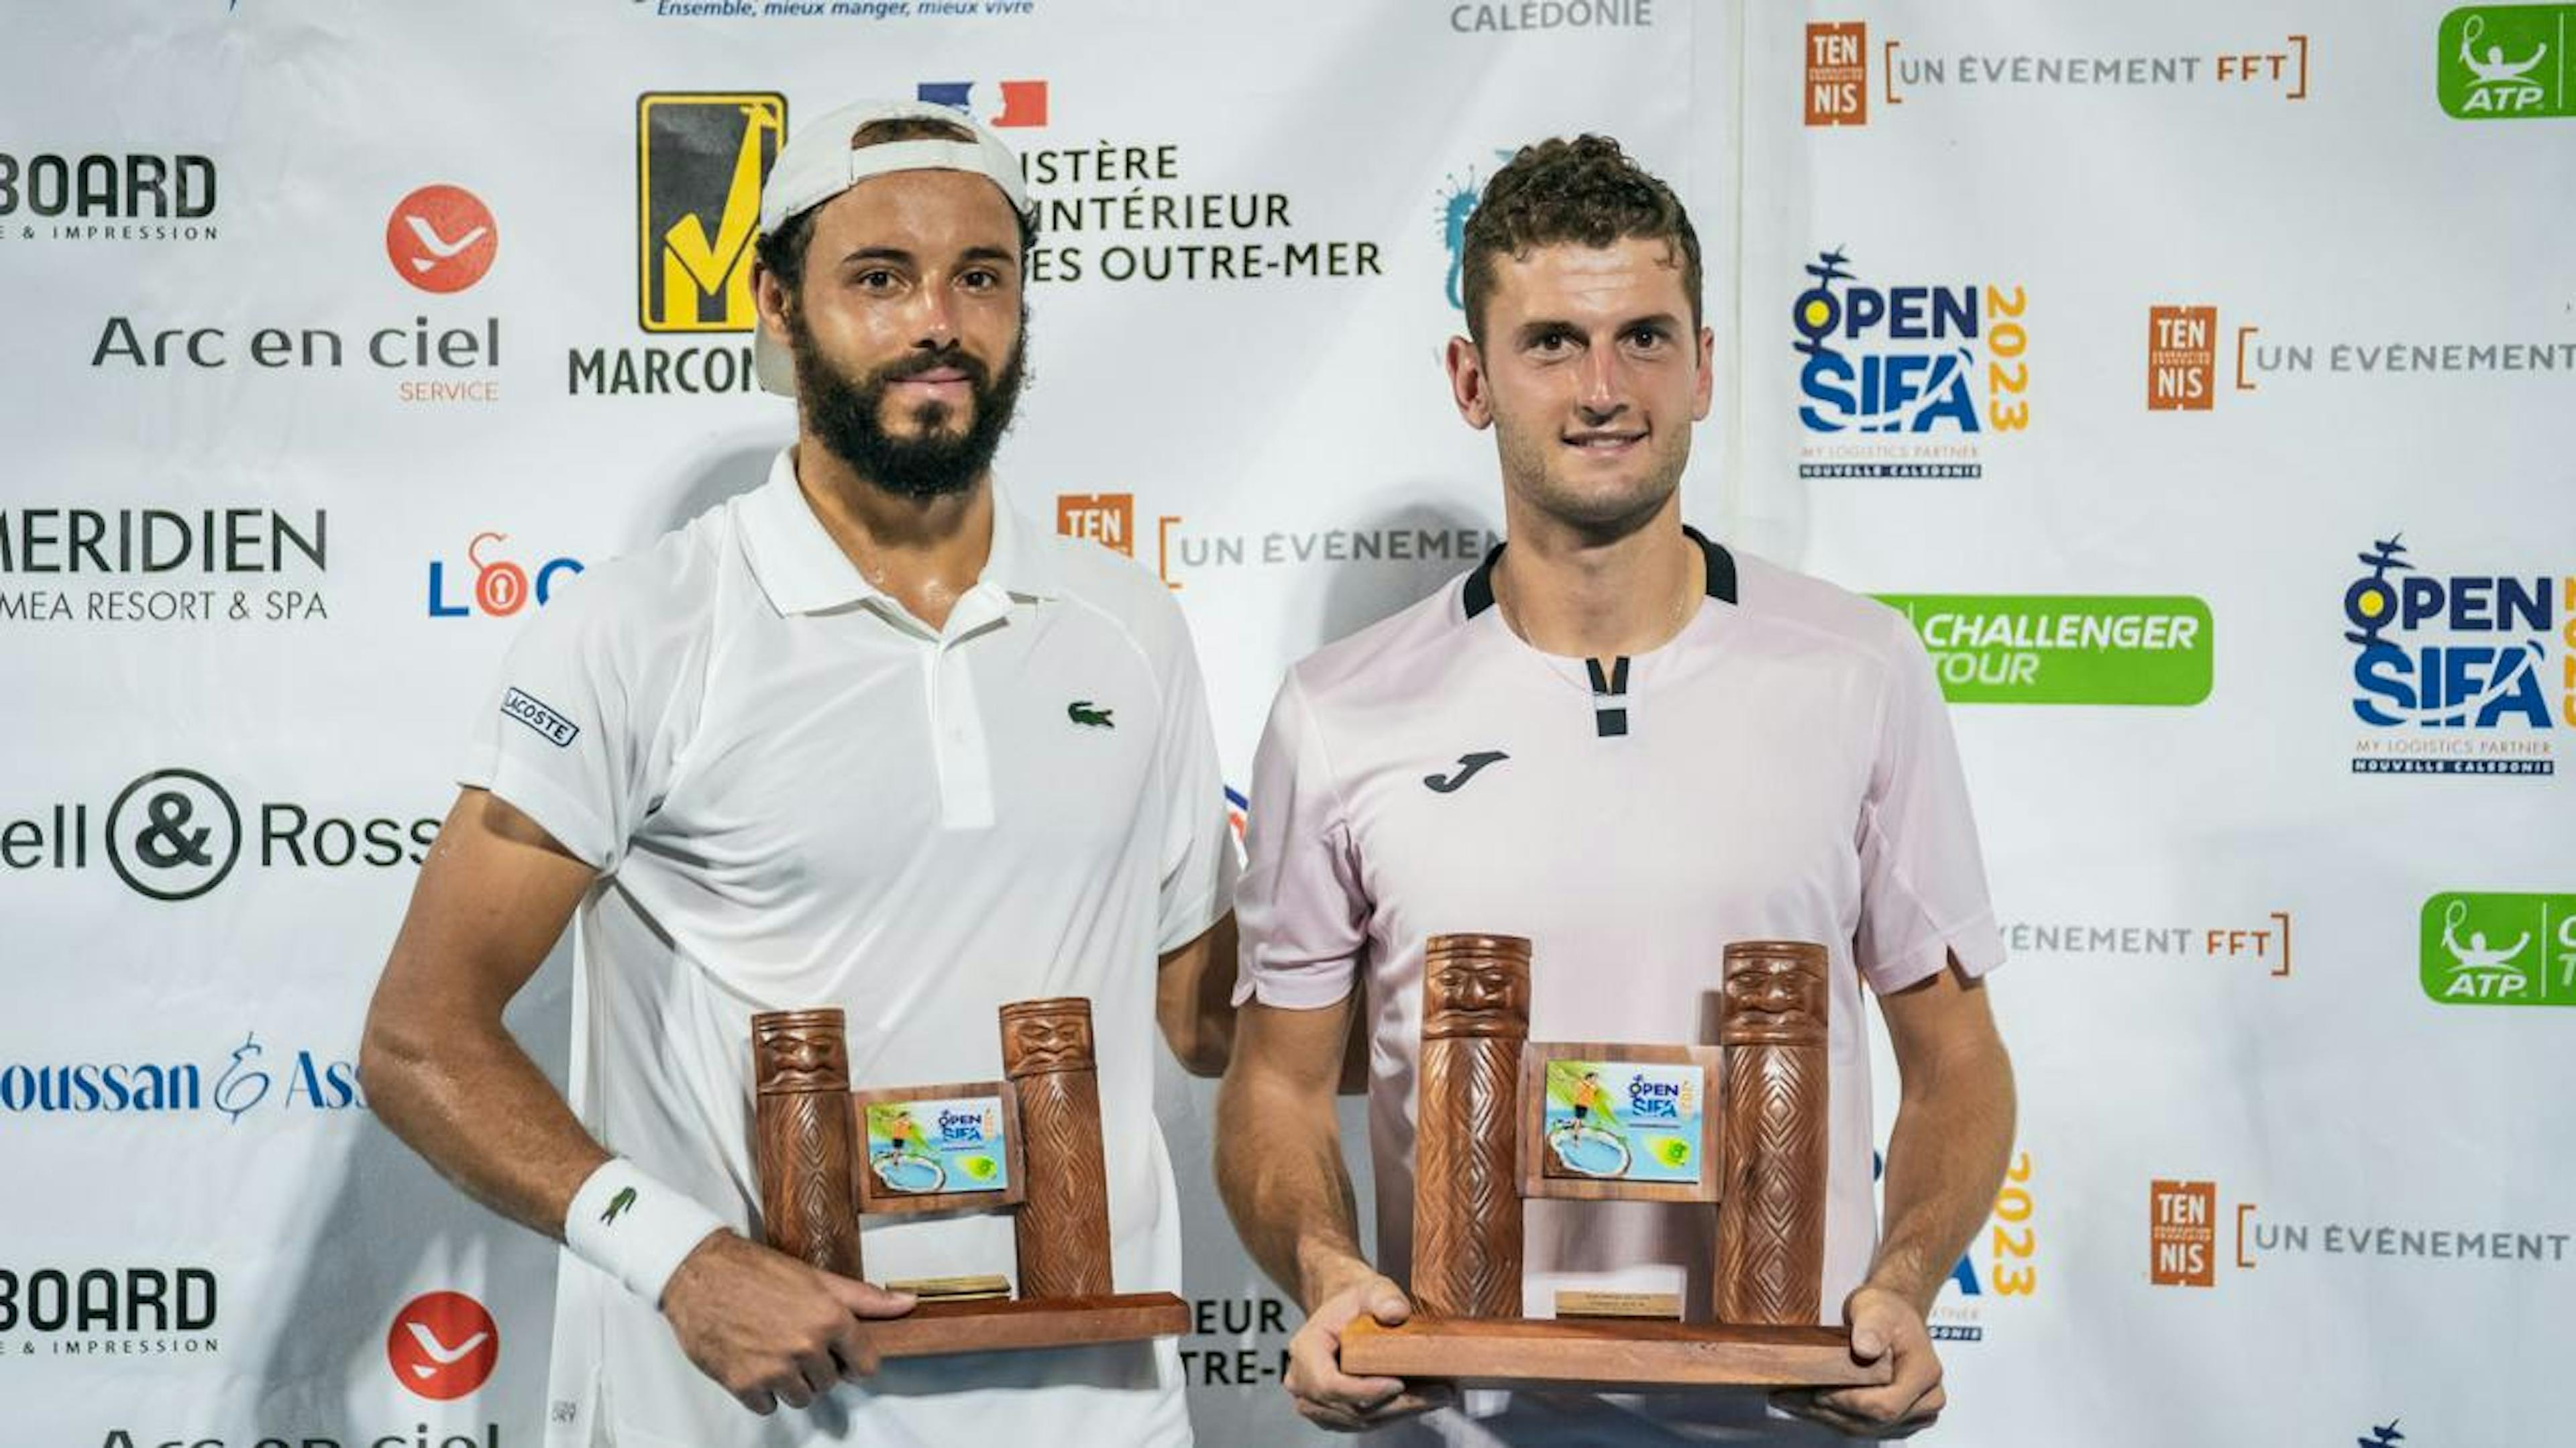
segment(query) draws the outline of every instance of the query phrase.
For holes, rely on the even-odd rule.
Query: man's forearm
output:
[[[1211,1077],[1222,1075],[1230,1058],[1236,1013],[1232,1000],[1238,937],[1230,911],[1194,941],[1163,955],[1159,961],[1156,1010],[1160,1030],[1178,1062],[1192,1075]]]
[[[461,790],[423,869],[368,1012],[359,1059],[362,1084],[379,1119],[461,1189],[501,1214],[550,1236],[561,1236],[566,1212],[579,1187],[607,1157],[503,1024],[504,1011],[553,950],[595,876],[530,818],[488,791]]]
[[[1231,1075],[1220,1093],[1217,1126],[1217,1172],[1220,1189],[1243,1242],[1266,1272],[1303,1307],[1309,1309],[1355,1273],[1369,1269],[1358,1245],[1355,1197],[1341,1154],[1330,1088],[1319,1103],[1270,1089]]]
[[[418,1030],[371,1018],[361,1052],[361,1072],[372,1108],[383,1123],[463,1191],[496,1212],[548,1236],[561,1239],[566,1211],[580,1186],[610,1155],[585,1130],[539,1067],[497,1021],[487,1027]]]
[[[1906,1082],[1888,1147],[1885,1184],[1885,1229],[1867,1283],[1894,1291],[1926,1313],[1960,1255],[1990,1215],[2014,1140],[2015,1094],[2009,1059],[1999,1043],[1989,1042],[1922,1065]]]

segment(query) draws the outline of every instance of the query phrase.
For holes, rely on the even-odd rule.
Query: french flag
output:
[[[1048,83],[1044,80],[1009,80],[992,83],[965,81],[920,83],[916,89],[919,101],[951,107],[972,115],[995,127],[1039,127],[1048,124]],[[997,107],[992,92],[997,89],[999,93]]]

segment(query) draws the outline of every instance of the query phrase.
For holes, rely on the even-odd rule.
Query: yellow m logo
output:
[[[774,93],[714,94],[648,94],[639,101],[640,324],[648,332],[738,332],[751,330],[757,321],[750,286],[761,185],[783,142],[786,126],[786,98]]]

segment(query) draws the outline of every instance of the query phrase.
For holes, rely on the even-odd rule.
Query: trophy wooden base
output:
[[[1863,1364],[1852,1359],[1848,1331],[1839,1328],[1692,1324],[1635,1320],[1415,1319],[1390,1329],[1364,1317],[1344,1329],[1340,1356],[1341,1370],[1352,1375],[1447,1380],[1469,1388],[1576,1388],[1630,1392],[1745,1386],[1781,1388],[1875,1386],[1891,1380],[1891,1361]]]
[[[1048,1299],[924,1302],[904,1317],[872,1322],[869,1336],[884,1359],[927,1357],[960,1353],[1048,1348],[1143,1340],[1188,1334],[1191,1324],[1189,1306],[1173,1293],[1159,1292]]]

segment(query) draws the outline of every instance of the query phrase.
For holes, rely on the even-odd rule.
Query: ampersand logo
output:
[[[118,795],[109,812],[105,831],[110,861],[118,876],[137,892],[158,900],[179,901],[203,895],[222,882],[238,861],[243,840],[240,813],[228,793],[211,778],[194,770],[175,768],[152,772],[132,782]]]
[[[219,1079],[213,1097],[216,1108],[234,1122],[261,1103],[269,1092],[272,1082],[270,1074],[251,1064],[251,1059],[264,1053],[253,1032],[246,1034],[243,1044],[232,1051],[230,1063]]]

